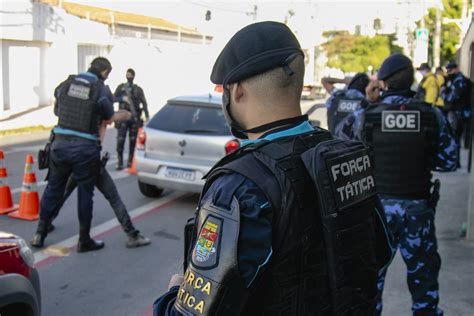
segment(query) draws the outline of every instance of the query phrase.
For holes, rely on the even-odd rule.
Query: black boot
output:
[[[77,245],[77,252],[80,253],[102,249],[105,245],[103,241],[97,240],[97,241],[92,239],[89,234],[90,228],[86,228],[82,227],[81,226],[80,231],[79,241]]]
[[[122,170],[123,168],[123,156],[122,154],[118,154],[118,160],[116,166],[116,170]]]
[[[148,245],[151,243],[150,239],[141,235],[138,231],[136,232],[128,235],[128,239],[126,243],[126,247],[129,248],[135,248]]]
[[[55,227],[51,222],[48,227],[47,232],[49,233],[55,230]]]
[[[36,232],[35,236],[31,239],[30,243],[32,247],[38,248],[42,248],[44,245],[44,241],[47,235],[50,222],[40,219],[38,223],[37,231]]]
[[[131,168],[133,161],[133,156],[129,156],[127,164],[127,168]]]

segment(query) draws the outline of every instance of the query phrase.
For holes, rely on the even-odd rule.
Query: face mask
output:
[[[235,122],[231,116],[230,111],[230,92],[228,88],[227,89],[227,84],[223,84],[223,95],[222,97],[223,111],[225,119],[230,128],[232,135],[240,139],[248,139],[248,136],[244,133],[242,128],[239,126],[237,122]]]
[[[132,84],[134,80],[134,77],[127,77],[127,79],[128,83]]]

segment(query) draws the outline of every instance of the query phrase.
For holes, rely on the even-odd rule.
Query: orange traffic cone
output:
[[[128,173],[132,174],[136,174],[137,173],[136,166],[136,162],[135,155],[133,158],[131,167],[126,169],[125,171]]]
[[[35,173],[33,171],[33,156],[29,154],[26,159],[25,170],[20,198],[20,203],[19,210],[15,212],[8,214],[8,216],[15,218],[27,220],[37,220],[39,217],[39,197],[37,189],[37,185]]]
[[[3,151],[0,151],[0,214],[6,214],[14,211],[18,209],[18,205],[13,204],[12,194],[9,186],[7,182],[8,175],[7,170],[4,164],[4,155]]]
[[[133,174],[137,174],[136,162],[135,155],[134,156],[132,162],[132,163],[131,167],[126,169],[125,171],[128,173]],[[135,148],[137,148],[137,147],[139,143],[142,132],[142,128],[139,128],[137,134],[138,136],[136,141]],[[136,153],[136,149],[135,150]]]

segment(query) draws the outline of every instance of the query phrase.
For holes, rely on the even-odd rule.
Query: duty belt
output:
[[[100,141],[99,140],[95,140],[89,139],[82,137],[73,135],[55,134],[55,140],[75,141],[88,141],[99,145],[100,143]]]

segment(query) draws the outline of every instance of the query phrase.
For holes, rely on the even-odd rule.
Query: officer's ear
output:
[[[242,103],[244,99],[245,95],[245,92],[241,82],[238,82],[230,84],[229,89],[231,93],[230,93],[233,103],[237,104],[238,103]]]
[[[100,73],[103,80],[106,80],[108,77],[111,71],[111,69],[106,69],[104,70]]]

